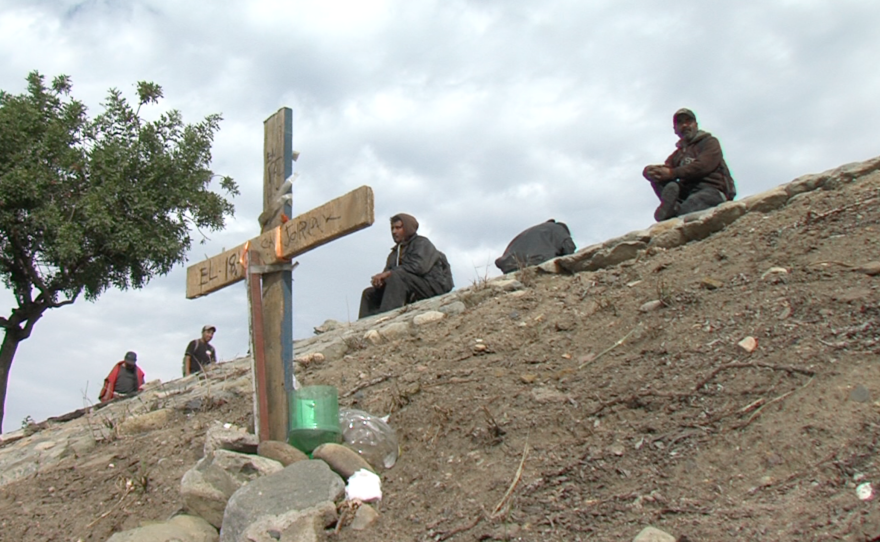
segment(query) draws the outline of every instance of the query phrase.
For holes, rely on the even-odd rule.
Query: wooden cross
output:
[[[288,393],[293,391],[293,335],[292,284],[290,259],[338,238],[370,226],[374,221],[373,191],[369,186],[363,186],[286,222],[283,218],[291,214],[290,197],[290,181],[294,157],[292,147],[292,109],[282,108],[264,122],[264,210],[260,217],[262,234],[232,249],[188,267],[186,298],[191,299],[203,296],[247,278],[250,307],[252,353],[255,388],[255,428],[260,440],[288,441]]]

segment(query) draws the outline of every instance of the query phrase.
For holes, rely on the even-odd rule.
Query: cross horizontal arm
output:
[[[311,210],[241,245],[188,267],[186,298],[191,299],[203,296],[245,279],[244,254],[247,248],[260,252],[261,264],[268,265],[283,262],[336,239],[372,225],[374,221],[374,201],[372,189],[368,186],[362,186],[321,206]]]

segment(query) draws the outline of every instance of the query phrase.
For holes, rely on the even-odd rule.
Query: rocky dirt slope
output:
[[[880,374],[876,362],[880,344],[880,253],[878,249],[880,173],[869,173],[797,195],[780,209],[764,213],[755,209],[706,239],[667,249],[657,245],[640,248],[635,257],[609,268],[567,275],[525,270],[516,275],[524,288],[509,293],[481,282],[457,295],[468,309],[425,326],[418,333],[376,343],[348,334],[343,354],[300,366],[298,376],[303,384],[333,384],[340,390],[340,404],[388,415],[402,442],[399,464],[384,473],[380,520],[366,532],[343,530],[332,536],[341,541],[445,540],[630,540],[645,526],[654,525],[682,540],[880,540],[880,514],[876,499],[862,500],[855,489],[864,483],[880,484],[880,467],[875,452],[880,429]],[[177,408],[162,427],[142,432],[110,432],[92,449],[72,450],[55,465],[0,488],[0,540],[105,540],[113,532],[169,516],[180,508],[179,479],[201,454],[206,427],[215,422],[252,423],[248,394],[227,392],[221,399]]]

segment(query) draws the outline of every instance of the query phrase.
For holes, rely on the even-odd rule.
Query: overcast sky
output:
[[[880,51],[880,2],[835,0],[683,1],[674,4],[636,0],[322,1],[34,0],[0,0],[0,89],[21,94],[29,71],[72,76],[74,96],[87,104],[94,116],[111,86],[133,99],[137,80],[162,84],[166,98],[148,114],[178,108],[189,123],[216,112],[224,116],[214,149],[213,171],[234,177],[241,187],[234,220],[204,244],[194,244],[190,264],[256,236],[262,203],[263,121],[284,105],[294,110],[293,148],[301,152],[294,189],[294,216],[365,184],[375,190],[375,225],[301,256],[294,277],[295,338],[307,337],[324,319],[356,320],[361,291],[382,267],[391,244],[387,217],[405,211],[419,218],[422,233],[449,256],[458,288],[500,273],[492,263],[518,231],[552,217],[569,225],[578,248],[651,225],[656,200],[640,171],[645,164],[661,162],[673,149],[672,113],[681,106],[693,108],[702,128],[718,136],[741,196],[763,191],[802,175],[878,156],[880,73],[874,64]],[[242,283],[197,300],[186,300],[184,266],[136,291],[109,291],[93,303],[83,301],[47,313],[19,348],[11,371],[4,430],[16,430],[25,416],[40,420],[82,407],[84,396],[93,402],[108,371],[129,350],[137,351],[148,380],[178,378],[185,346],[207,322],[219,327],[214,342],[223,361],[248,352],[246,291]],[[8,316],[15,302],[8,291],[0,290],[0,316]]]

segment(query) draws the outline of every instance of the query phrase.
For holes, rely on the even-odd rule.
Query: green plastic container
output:
[[[288,441],[293,446],[307,454],[322,444],[330,442],[336,443],[341,442],[342,434],[338,418],[338,393],[336,388],[332,386],[306,386],[292,392],[289,397],[290,416]]]

